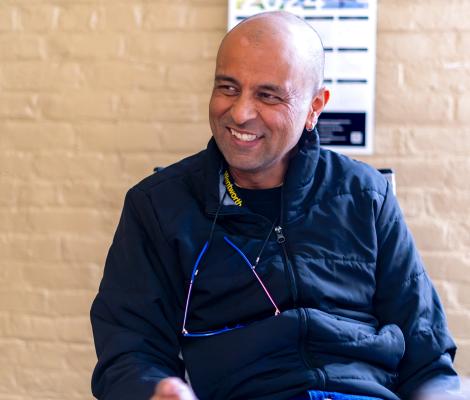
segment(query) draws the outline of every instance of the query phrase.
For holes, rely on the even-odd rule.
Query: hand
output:
[[[198,400],[191,388],[179,378],[176,377],[164,378],[156,387],[154,395],[150,400]]]

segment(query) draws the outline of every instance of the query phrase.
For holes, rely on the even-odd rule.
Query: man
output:
[[[147,178],[128,192],[120,222],[107,259],[101,287],[91,311],[98,361],[92,380],[93,392],[99,399],[269,399],[316,398],[385,399],[414,398],[426,388],[451,387],[457,379],[452,363],[456,348],[449,334],[441,304],[427,276],[389,185],[374,169],[319,147],[319,140],[314,128],[330,94],[323,86],[323,50],[318,36],[304,21],[287,13],[264,13],[244,21],[225,36],[218,53],[209,116],[213,137],[207,149]],[[193,389],[183,382],[186,369]]]

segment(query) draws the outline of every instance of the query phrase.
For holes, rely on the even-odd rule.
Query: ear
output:
[[[324,87],[322,87],[312,99],[307,117],[306,124],[306,129],[310,131],[314,128],[317,123],[318,118],[329,100],[330,94],[329,90]]]

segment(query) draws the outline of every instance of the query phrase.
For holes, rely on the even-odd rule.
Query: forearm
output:
[[[171,328],[162,316],[161,309],[146,297],[143,293],[134,295],[140,299],[134,303],[136,310],[142,310],[140,314],[135,311],[128,309],[133,297],[130,293],[122,294],[118,297],[127,300],[128,307],[118,307],[110,294],[100,293],[94,301],[91,312],[91,318],[98,358],[97,364],[92,377],[92,389],[95,396],[99,399],[149,399],[155,386],[160,380],[170,376],[182,377],[184,373],[184,367],[182,361],[178,356],[179,348],[177,342],[172,340]],[[150,315],[155,316],[160,322],[159,329],[155,329],[148,321]]]
[[[104,273],[99,292],[93,303],[91,311],[91,320],[98,361],[92,379],[92,391],[100,399],[148,399],[152,396],[155,385],[162,379],[169,376],[183,377],[184,367],[179,355],[180,349],[177,330],[179,316],[174,303],[175,289],[170,297],[168,289],[171,285],[164,272],[163,258],[170,263],[173,254],[165,245],[165,241],[148,235],[152,227],[157,227],[158,223],[148,217],[144,219],[137,213],[146,211],[146,215],[153,215],[147,198],[141,191],[130,191],[126,200],[120,222],[106,261]],[[160,233],[154,229],[154,234]],[[169,267],[172,271],[177,269]]]

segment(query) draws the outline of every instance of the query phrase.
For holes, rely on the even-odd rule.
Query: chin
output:
[[[251,173],[253,173],[259,170],[260,166],[258,165],[251,165],[246,163],[240,162],[234,162],[227,160],[228,163],[230,167],[242,172]]]

